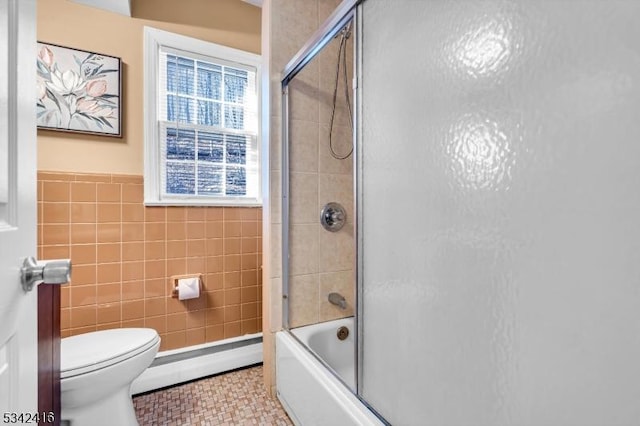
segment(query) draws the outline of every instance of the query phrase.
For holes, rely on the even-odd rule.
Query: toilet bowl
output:
[[[61,392],[62,420],[69,422],[70,426],[99,425],[118,425],[125,426],[138,424],[136,418],[130,393],[131,383],[152,363],[160,344],[160,338],[155,330],[144,328],[121,328],[87,333],[62,339],[61,346]]]

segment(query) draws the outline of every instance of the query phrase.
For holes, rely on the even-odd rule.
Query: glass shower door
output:
[[[359,250],[360,324],[359,394],[393,425],[635,425],[640,417],[640,407],[635,399],[640,392],[640,318],[638,282],[640,275],[640,191],[637,184],[640,173],[640,25],[640,3],[632,1],[609,2],[493,1],[365,0],[360,6],[362,32],[358,164]]]

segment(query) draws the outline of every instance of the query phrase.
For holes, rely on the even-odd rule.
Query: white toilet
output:
[[[138,425],[136,418],[130,393],[131,383],[152,363],[160,344],[160,338],[155,330],[144,328],[121,328],[88,333],[61,339],[61,392],[62,420],[70,422],[70,426],[101,425],[117,425],[121,426]]]

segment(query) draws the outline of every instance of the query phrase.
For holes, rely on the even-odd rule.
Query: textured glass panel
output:
[[[225,127],[232,129],[244,129],[244,111],[242,107],[231,106],[229,105],[225,105]]]
[[[244,72],[245,76],[244,77],[233,75],[227,73],[224,77],[225,89],[225,102],[243,103],[245,94],[247,87],[248,82],[247,81],[246,72]],[[225,69],[229,71],[229,68]]]
[[[198,170],[198,193],[205,195],[223,195],[224,187],[224,182],[223,177],[224,173],[223,166],[219,165],[212,165],[204,163],[199,163]]]
[[[168,159],[195,160],[195,132],[191,130],[183,130],[171,128],[168,128],[166,138],[166,158]]]
[[[221,126],[221,104],[216,102],[197,100],[198,108],[198,124],[206,125],[211,126]]]
[[[227,145],[226,143],[227,151],[227,164],[246,164],[246,156],[247,138],[242,135],[227,135]]]
[[[200,97],[216,100],[220,100],[221,96],[221,86],[222,76],[221,71],[222,67],[205,62],[197,61],[198,69],[197,94]]]
[[[362,134],[361,224],[357,233],[362,236],[362,295],[360,385],[361,396],[393,425],[484,426],[588,426],[640,424],[640,369],[640,289],[640,220],[640,149],[638,52],[640,1],[528,1],[477,0],[463,1],[369,0],[362,2]]]
[[[224,144],[223,135],[218,133],[199,132],[198,137],[198,161],[204,161],[222,163],[224,160]]]
[[[195,164],[192,162],[178,162],[168,161],[166,167],[166,192],[170,194],[195,194]]]
[[[235,196],[239,196],[246,195],[246,172],[244,167],[236,166],[227,166],[226,183],[226,195]]]

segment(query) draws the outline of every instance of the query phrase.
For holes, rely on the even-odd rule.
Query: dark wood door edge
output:
[[[39,422],[40,425],[60,425],[61,408],[60,391],[60,287],[56,285],[38,285],[38,413],[54,412],[54,423]]]

